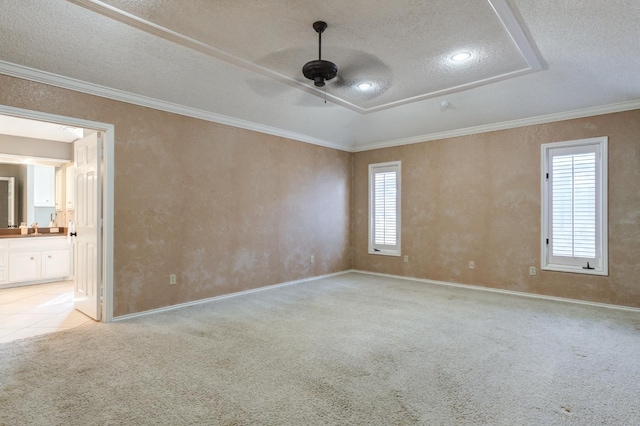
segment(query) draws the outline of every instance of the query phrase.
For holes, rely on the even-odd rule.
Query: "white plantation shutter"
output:
[[[378,172],[374,174],[374,216],[375,220],[374,231],[374,241],[376,245],[387,245],[396,246],[397,220],[397,216],[396,212],[397,206],[397,195],[396,191],[397,179],[397,171],[388,171],[386,172]]]
[[[552,205],[552,252],[553,256],[578,257],[592,259],[596,259],[596,155],[594,151],[589,153],[552,156],[551,179]]]
[[[602,158],[606,158],[606,138],[599,138],[580,141],[543,145],[544,176],[543,189],[544,220],[543,239],[543,268],[579,272],[606,274],[606,189],[606,175],[602,172],[607,168]]]
[[[400,255],[400,238],[399,234],[400,226],[400,162],[393,162],[389,163],[375,164],[369,166],[370,196],[370,221],[369,252],[377,254]]]

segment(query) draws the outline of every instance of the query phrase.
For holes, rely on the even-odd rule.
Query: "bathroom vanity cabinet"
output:
[[[0,287],[8,287],[17,284],[21,285],[66,279],[73,275],[72,245],[67,240],[65,235],[59,236],[30,236],[0,239]]]

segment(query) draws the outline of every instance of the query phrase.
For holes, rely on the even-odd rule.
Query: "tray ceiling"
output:
[[[325,0],[321,2],[306,0],[297,1],[273,0],[265,3],[251,0],[225,0],[221,1],[193,0],[187,2],[112,0],[75,0],[74,2],[143,30],[212,56],[280,80],[300,89],[306,90],[361,113],[365,113],[456,91],[542,69],[541,62],[505,0],[474,1],[454,0],[387,2]],[[326,90],[316,88],[302,76],[301,68],[305,62],[318,58],[317,35],[311,26],[312,21],[319,19],[327,21],[329,26],[323,35],[323,58],[336,63],[339,68],[338,77],[328,82]],[[451,58],[458,52],[471,53],[469,60],[458,62]],[[361,83],[371,83],[369,90],[361,90],[356,86]]]
[[[640,108],[640,57],[634,54],[640,44],[640,1],[618,0],[614,2],[558,0],[398,0],[308,1],[274,0],[263,2],[248,0],[54,0],[22,1],[0,0],[0,73],[20,77],[186,115],[332,147],[354,151],[609,112]],[[337,78],[320,91],[301,75],[302,64],[317,58],[317,36],[311,25],[318,19],[330,24],[323,36],[323,58],[335,62],[340,69]],[[456,63],[450,57],[461,50],[473,54],[469,61]],[[373,91],[360,91],[355,86],[361,82],[373,83]]]

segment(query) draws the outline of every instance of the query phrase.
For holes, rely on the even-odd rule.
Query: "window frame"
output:
[[[608,136],[601,137],[543,144],[541,146],[541,270],[608,276],[608,271],[608,160]],[[595,246],[596,252],[595,265],[588,264],[595,269],[584,269],[582,264],[576,264],[575,258],[567,258],[567,262],[562,262],[560,256],[552,256],[550,249],[553,242],[551,216],[551,192],[550,188],[553,176],[550,174],[552,150],[571,148],[578,150],[582,148],[596,146],[596,239]]]
[[[369,210],[368,219],[368,254],[401,257],[401,160],[381,163],[369,164],[368,170],[369,202],[368,206]],[[393,168],[396,167],[396,244],[392,247],[375,244],[375,217],[374,219],[375,211],[374,207],[375,199],[374,195],[375,191],[375,180],[374,178],[376,171],[385,168]]]

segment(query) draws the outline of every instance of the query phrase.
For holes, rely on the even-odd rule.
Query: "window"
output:
[[[400,195],[401,165],[400,161],[375,164],[369,164],[369,253],[396,256],[401,256],[400,243]]]
[[[607,137],[546,144],[542,146],[542,269],[569,272],[602,275],[608,275],[607,234]]]

